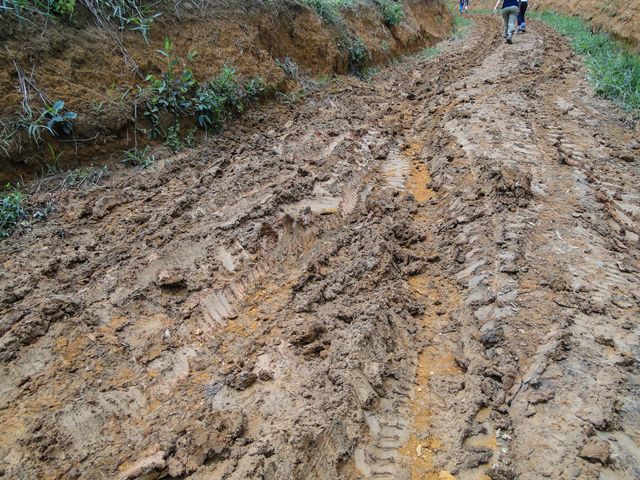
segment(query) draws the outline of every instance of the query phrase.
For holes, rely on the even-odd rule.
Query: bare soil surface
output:
[[[498,18],[475,17],[476,27],[468,37],[443,45],[444,53],[435,59],[410,59],[383,71],[369,83],[344,77],[295,105],[270,105],[248,114],[235,128],[195,149],[146,170],[117,174],[103,187],[57,194],[58,211],[46,222],[1,244],[0,471],[5,478],[379,479],[631,479],[640,477],[640,429],[638,316],[640,308],[640,187],[638,126],[613,104],[594,98],[580,63],[562,37],[537,22],[510,47],[502,42]]]

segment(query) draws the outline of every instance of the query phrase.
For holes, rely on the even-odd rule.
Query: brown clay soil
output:
[[[272,104],[253,111],[222,136],[146,170],[121,172],[94,189],[64,191],[55,198],[58,209],[48,220],[1,243],[0,471],[5,478],[377,479],[640,479],[639,317],[640,307],[640,211],[639,126],[614,105],[594,97],[581,63],[558,34],[536,21],[511,47],[502,43],[498,18],[475,17],[476,27],[465,39],[444,43],[441,57],[409,60],[385,69],[369,83],[343,77],[294,105]]]

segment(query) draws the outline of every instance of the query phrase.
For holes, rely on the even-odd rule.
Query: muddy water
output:
[[[639,478],[637,367],[640,276],[638,244],[638,126],[613,105],[593,97],[580,64],[562,38],[537,23],[511,47],[502,45],[498,20],[480,17],[470,37],[442,45],[442,57],[408,60],[380,72],[371,83],[342,77],[298,104],[252,112],[231,131],[182,156],[142,172],[125,172],[98,189],[60,192],[57,211],[32,229],[2,243],[0,358],[0,470],[6,478],[391,479]],[[508,77],[512,89],[496,89]]]

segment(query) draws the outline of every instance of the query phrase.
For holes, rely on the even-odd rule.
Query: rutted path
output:
[[[594,98],[580,65],[559,35],[537,23],[511,47],[501,44],[495,19],[479,17],[470,37],[450,43],[441,57],[408,61],[383,71],[370,83],[343,78],[294,107],[279,106],[253,113],[246,125],[152,171],[120,177],[91,192],[67,192],[55,217],[26,234],[3,243],[0,415],[0,471],[9,478],[254,478],[492,479],[533,478],[636,478],[640,476],[637,359],[638,355],[640,188],[638,129],[612,104]]]

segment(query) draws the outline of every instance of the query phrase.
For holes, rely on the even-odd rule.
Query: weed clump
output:
[[[347,39],[348,61],[348,69],[350,73],[362,78],[366,75],[368,65],[370,61],[370,53],[362,39],[356,37],[352,39]]]
[[[339,24],[344,21],[341,11],[342,8],[352,7],[356,2],[353,0],[306,0],[306,2],[325,22],[333,24]]]
[[[13,186],[8,183],[5,187],[4,192],[0,194],[0,238],[4,238],[8,237],[18,224],[22,220],[26,219],[27,215],[24,205],[24,195],[18,186]]]
[[[403,21],[405,16],[404,7],[402,0],[376,0],[381,9],[384,20],[386,25],[391,26],[400,24]]]
[[[124,158],[122,162],[136,167],[145,168],[149,167],[155,163],[155,158],[150,152],[150,148],[147,144],[143,149],[134,148],[124,152]]]

